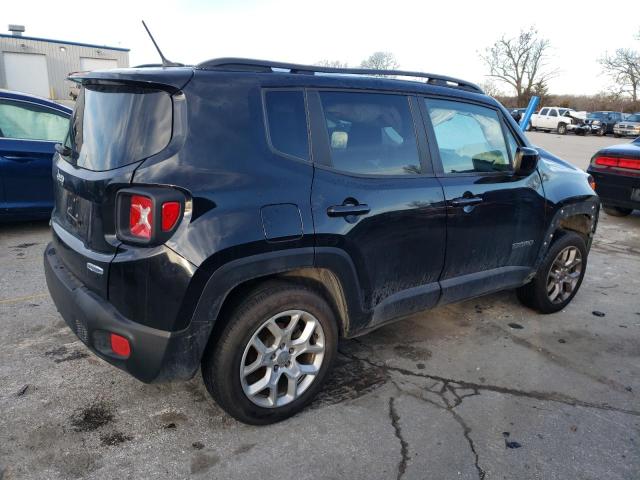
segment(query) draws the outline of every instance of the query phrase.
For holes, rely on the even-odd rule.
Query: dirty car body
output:
[[[44,254],[47,283],[58,310],[81,340],[99,356],[145,382],[191,378],[203,361],[218,350],[218,338],[228,339],[242,303],[278,281],[276,290],[304,288],[326,304],[340,337],[353,337],[428,308],[531,283],[559,231],[579,233],[588,249],[596,227],[599,203],[583,172],[543,151],[535,153],[507,110],[476,87],[461,81],[437,79],[426,83],[335,72],[312,73],[319,67],[278,66],[252,61],[222,59],[191,67],[130,69],[88,73],[75,78],[83,88],[71,126],[68,157],[57,156],[52,170],[56,185],[51,241]],[[268,368],[284,370],[292,361],[286,351],[275,350]],[[455,132],[466,123],[476,137],[467,140]],[[515,165],[522,159],[533,161],[529,170]],[[325,324],[323,337],[327,343],[331,337]]]

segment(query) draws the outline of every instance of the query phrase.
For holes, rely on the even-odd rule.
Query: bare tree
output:
[[[551,44],[547,39],[539,38],[537,30],[531,26],[528,30],[521,30],[519,35],[514,38],[508,38],[504,35],[497,40],[492,46],[487,48],[480,55],[489,69],[489,76],[499,80],[509,85],[515,89],[518,105],[524,105],[535,90],[545,91],[549,80],[556,74],[555,70],[548,69],[547,60],[547,54]]]
[[[396,59],[393,53],[389,52],[378,51],[374,53],[366,59],[361,62],[361,67],[363,68],[381,70],[394,70],[399,68],[399,64]]]
[[[621,48],[616,50],[614,55],[605,54],[599,61],[605,74],[609,75],[614,81],[619,92],[629,94],[634,102],[638,101],[640,90],[640,52],[627,48]]]
[[[347,62],[343,62],[339,60],[334,60],[324,59],[315,63],[316,66],[319,66],[335,68],[348,68],[348,66]]]
[[[499,88],[494,81],[489,79],[481,83],[480,86],[486,95],[493,97],[504,96],[503,92]]]

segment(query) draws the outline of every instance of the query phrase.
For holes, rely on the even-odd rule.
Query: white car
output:
[[[538,113],[531,116],[530,125],[530,129],[535,130],[555,131],[559,134],[564,135],[567,131],[575,128],[576,122],[572,117],[579,113],[572,109],[560,107],[543,107]]]

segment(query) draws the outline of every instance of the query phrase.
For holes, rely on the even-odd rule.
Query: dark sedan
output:
[[[593,156],[588,171],[594,178],[596,185],[596,191],[601,199],[605,213],[616,216],[627,216],[635,209],[640,209],[640,136],[630,143],[617,145],[605,148],[599,151]]]
[[[62,142],[67,134],[71,109],[51,101],[30,95],[0,89],[0,221],[34,220],[49,217],[53,207],[52,159],[55,152],[55,144]]]

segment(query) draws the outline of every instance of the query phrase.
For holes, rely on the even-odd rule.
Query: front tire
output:
[[[208,348],[202,363],[202,374],[206,388],[214,399],[225,411],[238,420],[248,424],[263,425],[281,421],[299,412],[312,400],[321,388],[336,357],[338,338],[337,322],[332,309],[324,298],[308,287],[280,281],[270,281],[252,291],[230,312],[227,323],[214,346]]]
[[[611,206],[603,206],[603,210],[609,215],[617,217],[624,217],[629,215],[632,213],[632,209],[628,208],[617,207]]]
[[[585,273],[587,261],[587,252],[585,243],[582,237],[574,232],[562,231],[557,233],[556,241],[552,244],[534,278],[531,282],[517,289],[517,295],[522,304],[539,312],[545,314],[553,313],[561,310],[569,304],[579,289]]]
[[[561,135],[565,135],[567,133],[567,129],[566,124],[562,123],[560,123],[557,127],[557,133]]]

